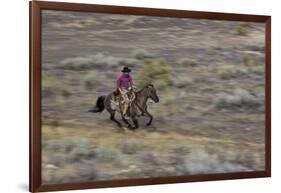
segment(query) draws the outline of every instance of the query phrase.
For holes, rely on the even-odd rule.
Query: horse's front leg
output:
[[[153,116],[147,111],[147,107],[146,104],[143,108],[139,106],[139,107],[141,111],[141,116],[143,116],[147,115],[149,117],[149,121],[146,125],[148,126],[151,125],[151,124],[153,120]]]
[[[149,122],[145,125],[150,126],[153,120],[153,116],[146,110],[145,111],[145,115],[146,113],[149,118]]]

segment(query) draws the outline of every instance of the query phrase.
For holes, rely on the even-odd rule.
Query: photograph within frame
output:
[[[223,14],[139,8],[122,9],[122,7],[42,2],[32,2],[32,39],[41,38],[38,42],[31,41],[31,66],[33,70],[31,76],[32,93],[31,100],[31,135],[31,188],[41,191],[163,183],[270,176],[270,32],[270,16],[259,16]],[[147,119],[139,118],[139,128],[133,130],[135,122],[131,122],[131,127],[123,124],[121,128],[109,119],[109,112],[97,113],[106,102],[107,94],[118,89],[118,77],[122,70],[121,82],[127,77],[122,77],[126,71],[131,71],[133,84],[137,86],[136,91],[143,90],[147,93],[155,91],[148,102],[148,108],[154,118],[152,124],[148,126]],[[108,103],[112,110],[115,100],[126,105],[126,95],[130,104],[136,96],[130,97],[130,93],[123,94],[121,89],[119,94],[112,95]],[[129,110],[122,115],[129,117],[134,113],[129,105]],[[224,15],[227,21],[222,21]],[[120,106],[123,113],[124,107]]]

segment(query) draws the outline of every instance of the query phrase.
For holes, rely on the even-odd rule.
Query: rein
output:
[[[142,91],[146,88],[142,88],[141,90],[137,91],[135,96],[135,100],[134,100],[137,107],[143,112],[144,112],[143,108],[138,104],[137,99],[139,98],[138,94],[142,92],[144,92]]]

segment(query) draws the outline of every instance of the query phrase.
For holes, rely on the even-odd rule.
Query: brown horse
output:
[[[155,87],[151,84],[149,84],[143,88],[135,93],[135,99],[132,101],[130,106],[128,110],[130,119],[134,122],[134,126],[131,125],[129,121],[125,118],[123,114],[122,114],[118,105],[114,105],[114,92],[113,92],[106,96],[99,96],[96,102],[96,106],[89,110],[89,112],[94,112],[92,113],[101,112],[105,109],[110,113],[110,119],[116,123],[119,127],[123,127],[121,123],[115,119],[115,113],[118,112],[121,114],[122,119],[127,125],[130,129],[134,129],[138,128],[138,122],[137,117],[142,116],[147,116],[149,117],[149,121],[147,123],[148,127],[152,123],[153,117],[148,111],[147,101],[150,97],[155,103],[159,103],[159,98],[156,91]]]

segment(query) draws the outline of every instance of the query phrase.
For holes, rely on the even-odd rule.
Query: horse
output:
[[[117,124],[118,126],[122,128],[122,123],[115,119],[115,115],[118,111],[121,115],[122,119],[127,125],[129,129],[137,129],[139,126],[138,122],[137,117],[142,116],[148,116],[149,120],[146,124],[147,126],[151,125],[151,124],[153,120],[153,116],[149,113],[147,109],[148,109],[147,103],[148,99],[152,99],[155,103],[159,103],[159,98],[157,94],[157,92],[155,88],[152,84],[147,85],[141,89],[135,92],[135,98],[131,103],[130,107],[128,109],[129,118],[133,121],[134,125],[133,127],[128,120],[124,117],[123,113],[121,113],[120,106],[114,104],[115,92],[112,92],[106,96],[99,96],[96,102],[96,106],[90,109],[89,112],[91,112],[96,113],[101,112],[105,109],[109,112],[110,116],[110,120],[111,120]]]

